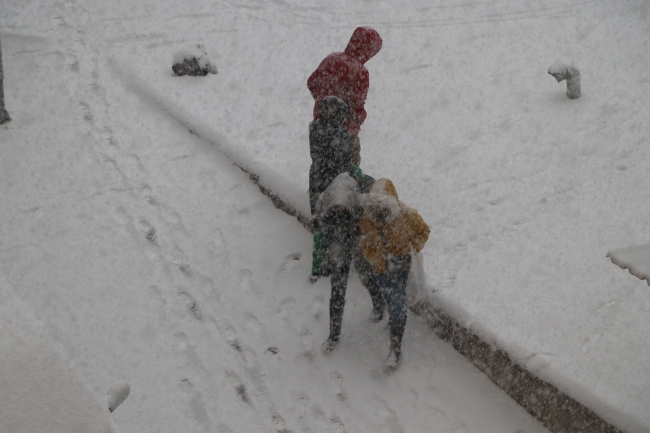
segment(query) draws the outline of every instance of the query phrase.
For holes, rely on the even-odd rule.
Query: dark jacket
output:
[[[310,201],[312,215],[319,196],[340,173],[351,171],[352,167],[349,156],[351,137],[343,124],[349,117],[349,111],[347,105],[340,99],[333,96],[329,96],[321,100],[319,105],[321,110],[321,118],[310,123],[309,129],[310,153],[312,160],[309,179]]]
[[[352,136],[356,136],[366,117],[364,106],[369,86],[369,74],[364,65],[368,60],[378,53],[382,45],[382,39],[375,30],[367,27],[358,27],[354,32],[344,52],[332,53],[326,57],[308,79],[307,85],[315,101],[314,110],[314,120],[319,119],[322,114],[319,104],[322,99],[328,96],[335,96],[341,99],[349,106],[351,114],[345,125]]]

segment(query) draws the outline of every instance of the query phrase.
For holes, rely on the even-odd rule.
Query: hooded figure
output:
[[[343,123],[349,118],[349,111],[347,105],[340,99],[334,96],[329,96],[322,99],[319,104],[321,115],[319,119],[311,122],[309,128],[310,150],[312,161],[309,177],[309,195],[312,217],[314,217],[316,203],[321,193],[327,189],[336,176],[345,172],[352,174],[357,180],[362,192],[367,192],[375,180],[371,177],[363,174],[361,170],[352,163],[349,157],[350,142],[351,138]],[[314,244],[311,281],[317,280],[319,276],[329,274],[324,263],[326,256],[326,243],[319,230],[314,229]]]
[[[429,236],[430,229],[417,212],[398,200],[397,190],[389,179],[379,179],[374,184],[368,194],[364,194],[361,199],[363,213],[359,221],[360,238],[359,243],[360,250],[376,272],[379,286],[384,299],[388,305],[390,336],[390,352],[386,363],[387,367],[394,368],[398,366],[401,356],[401,342],[405,327],[407,315],[405,300],[405,290],[411,263],[411,247],[417,252],[421,251]]]
[[[359,236],[358,223],[362,210],[359,198],[359,183],[347,173],[342,173],[337,176],[320,196],[315,207],[314,220],[315,227],[323,234],[329,255],[329,266],[331,274],[330,327],[330,334],[328,339],[323,345],[322,349],[324,353],[329,353],[337,344],[339,340],[342,322],[348,276],[351,263],[353,263],[363,284],[369,292],[373,303],[373,313],[370,320],[377,322],[382,319],[385,304],[377,283],[376,273],[365,259],[358,248],[358,240]]]
[[[351,160],[356,166],[360,165],[360,147],[358,137],[359,130],[366,117],[364,106],[369,86],[369,74],[364,64],[381,50],[382,40],[379,34],[373,29],[366,27],[358,27],[354,32],[344,52],[338,52],[328,55],[311,75],[307,81],[307,85],[315,101],[314,110],[314,121],[323,116],[318,103],[327,96],[336,96],[345,102],[349,107],[350,115],[345,124],[352,138]]]
[[[309,178],[310,203],[312,214],[319,196],[329,186],[333,179],[341,173],[351,171],[351,163],[349,157],[350,136],[343,124],[349,117],[349,110],[346,104],[340,99],[334,96],[328,96],[320,101],[319,106],[322,113],[320,118],[310,123],[309,128],[310,154],[312,161]]]
[[[319,105],[322,114],[320,118],[310,123],[309,128],[310,152],[312,160],[309,176],[309,196],[312,218],[314,218],[316,203],[321,193],[326,190],[335,177],[344,172],[349,172],[353,169],[349,158],[350,136],[343,123],[349,118],[349,111],[347,105],[340,99],[334,96],[328,96],[320,101]],[[316,281],[320,276],[329,274],[323,263],[326,259],[326,246],[324,238],[318,229],[314,227],[314,231],[311,280]]]

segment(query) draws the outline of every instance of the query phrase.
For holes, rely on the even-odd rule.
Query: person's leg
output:
[[[312,268],[310,279],[314,282],[321,276],[325,275],[326,273],[323,265],[326,260],[327,250],[326,241],[324,236],[321,232],[314,230],[313,237]],[[316,204],[321,192],[320,178],[316,166],[313,162],[310,168],[310,181],[309,196],[312,219],[314,218]]]
[[[407,317],[407,311],[405,301],[405,293],[406,283],[408,279],[408,271],[385,274],[379,274],[379,282],[382,294],[388,306],[390,337],[390,350],[386,365],[392,368],[397,367],[401,358],[401,344]]]
[[[330,334],[327,340],[322,347],[323,353],[329,353],[335,348],[339,341],[344,310],[346,289],[351,260],[351,252],[340,242],[334,242],[327,247],[331,258],[331,283],[330,314]]]
[[[366,260],[359,248],[355,245],[353,256],[353,263],[362,283],[369,293],[372,301],[373,307],[371,319],[375,323],[380,322],[383,318],[383,314],[386,304],[380,290],[378,282],[378,273],[373,269],[371,264]]]

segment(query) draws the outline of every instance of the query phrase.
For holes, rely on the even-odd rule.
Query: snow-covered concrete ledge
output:
[[[606,421],[592,410],[520,365],[508,353],[461,324],[448,312],[432,303],[430,299],[411,307],[414,313],[425,318],[438,337],[451,343],[453,347],[547,428],[555,433],[622,433],[623,431]],[[191,133],[214,147],[247,175],[274,204],[277,208],[296,218],[306,229],[312,231],[307,192],[301,191],[293,184],[267,166],[253,161],[233,146],[229,146],[226,139],[209,128],[199,124],[180,111],[172,103],[161,98],[148,84],[132,75],[127,76],[125,66],[114,63],[111,68],[121,78],[128,88],[158,109],[162,110],[177,121]]]
[[[541,379],[514,361],[509,354],[492,343],[487,342],[471,330],[465,327],[442,309],[434,307],[430,301],[425,301],[411,308],[415,313],[425,318],[438,337],[451,343],[454,348],[532,415],[550,430],[556,433],[611,433],[623,431],[604,420],[595,412],[561,391],[555,386]]]

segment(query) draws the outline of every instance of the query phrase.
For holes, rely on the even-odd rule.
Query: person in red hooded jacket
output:
[[[374,29],[366,27],[357,27],[354,32],[344,52],[335,52],[326,57],[308,79],[307,85],[315,101],[313,114],[315,120],[320,119],[319,104],[322,99],[328,96],[336,96],[346,103],[350,111],[350,116],[345,125],[352,138],[351,155],[351,160],[356,166],[360,166],[360,147],[358,135],[360,128],[367,116],[364,107],[369,85],[369,74],[364,64],[380,51],[382,44],[382,40],[379,34]]]
[[[310,125],[310,131],[313,125],[322,122],[321,106],[330,106],[322,103],[328,97],[341,100],[346,107],[347,115],[342,127],[343,132],[347,131],[347,137],[345,146],[349,155],[349,160],[352,164],[351,171],[358,180],[364,179],[364,175],[359,168],[360,162],[360,142],[358,136],[360,128],[366,117],[364,106],[369,86],[369,74],[364,65],[368,60],[378,53],[382,45],[382,39],[375,30],[367,27],[358,27],[354,32],[344,52],[335,52],[326,57],[308,79],[307,85],[315,101],[313,113],[314,120]],[[321,233],[315,231],[313,256],[311,281],[315,281],[322,275],[328,275],[329,272],[324,263],[327,249]],[[311,181],[311,174],[316,169],[313,159],[310,171],[310,193],[313,213],[313,207],[320,193],[328,187],[329,183],[323,184],[315,191]],[[320,144],[323,155],[336,154],[333,150],[327,149],[327,145]],[[310,132],[310,148],[313,146]]]

